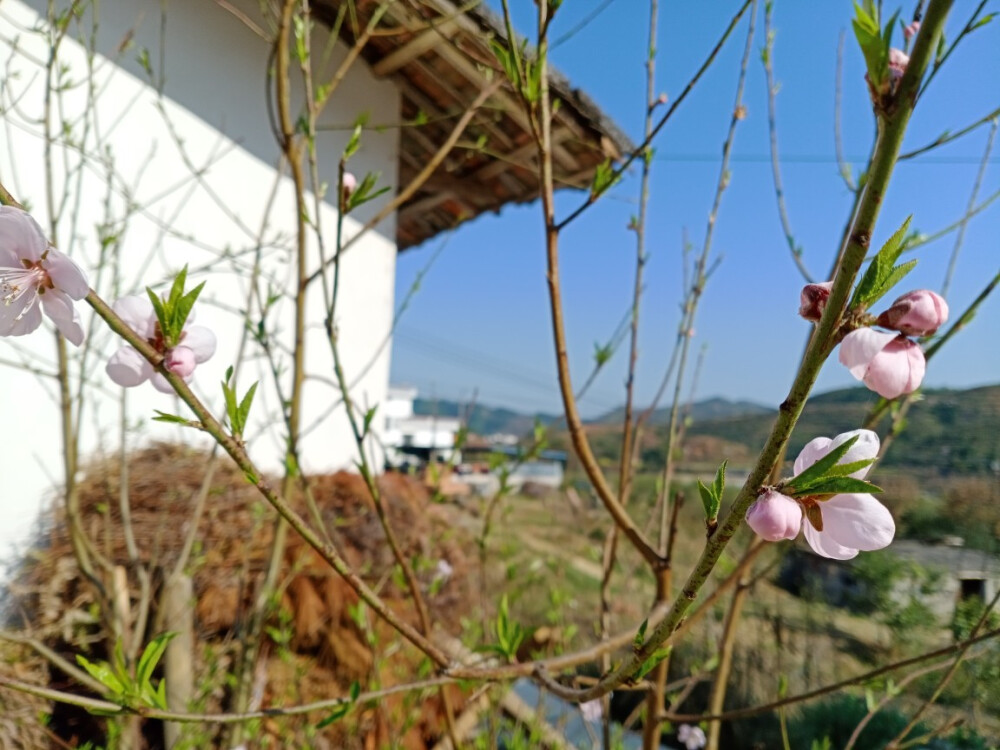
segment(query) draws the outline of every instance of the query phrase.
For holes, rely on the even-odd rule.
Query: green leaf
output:
[[[151,288],[146,287],[147,294],[153,306],[156,317],[161,331],[165,336],[168,329],[168,322],[165,308],[161,299]]]
[[[601,345],[595,341],[594,348],[594,353],[595,367],[600,368],[604,366],[611,358],[613,354],[613,350],[611,344]]]
[[[620,176],[616,175],[612,165],[610,157],[596,167],[591,187],[591,200],[595,199],[602,194],[620,180]]]
[[[142,690],[150,681],[154,670],[170,642],[177,634],[176,632],[165,632],[152,640],[145,648],[138,661],[136,669],[136,682]]]
[[[870,305],[877,301],[901,281],[917,264],[917,260],[915,259],[906,262],[895,267],[891,270],[882,287],[875,297],[868,303]]]
[[[838,464],[829,469],[826,474],[827,477],[832,477],[847,476],[867,467],[873,464],[878,459],[864,459],[844,464]]]
[[[377,411],[377,405],[370,408],[365,412],[363,424],[363,434],[367,435],[369,433],[370,427]]]
[[[490,39],[490,46],[506,77],[519,90],[521,86],[521,77],[517,67],[513,53],[501,42],[495,39]]]
[[[859,439],[860,435],[856,435],[833,449],[825,456],[821,458],[809,467],[786,483],[785,488],[793,491],[826,477],[829,472]]]
[[[946,38],[944,33],[942,32],[939,38],[935,53],[935,58],[934,63],[935,67],[939,65],[943,59],[947,49]]]
[[[850,308],[855,308],[859,306],[866,308],[881,297],[891,288],[890,281],[893,277],[898,281],[908,270],[897,276],[895,264],[904,247],[904,242],[912,218],[912,214],[905,220],[903,224],[887,241],[869,264],[864,275],[856,288],[850,304]]]
[[[360,142],[363,129],[367,123],[369,118],[369,113],[365,112],[358,116],[354,124],[354,128],[351,136],[343,152],[342,160],[346,162],[357,152],[360,147]]]
[[[969,32],[984,26],[992,21],[997,14],[996,12],[988,14],[974,24],[969,27]]]
[[[641,648],[645,641],[645,636],[648,626],[648,619],[644,619],[640,626],[633,641],[633,647],[637,649]]]
[[[866,62],[869,79],[873,87],[879,90],[888,77],[888,48],[883,39],[879,23],[877,10],[874,6],[866,2],[864,7],[855,2],[855,18],[851,21],[854,32]]]
[[[204,281],[196,287],[188,293],[178,298],[173,307],[173,324],[178,340],[174,343],[179,343],[179,338],[193,306],[205,285]]]
[[[221,383],[223,391],[227,415],[231,428],[235,430],[238,418],[238,408],[236,398],[235,389],[231,387],[225,382]]]
[[[243,434],[256,389],[258,385],[259,380],[250,387],[244,397],[241,401],[236,411],[236,424],[235,431],[241,435]]]
[[[669,646],[657,649],[652,655],[645,660],[636,674],[633,679],[640,680],[644,678],[649,672],[670,655],[673,648]]]
[[[698,487],[705,513],[706,519],[710,521],[717,518],[720,505],[720,501],[714,495],[712,489],[708,488],[699,479]]]
[[[349,211],[385,193],[391,188],[387,186],[374,191],[375,185],[381,173],[367,173],[358,186],[350,195],[347,200],[346,210]]]
[[[179,416],[162,412],[158,410],[154,410],[158,416],[153,417],[152,420],[168,423],[173,423],[185,425],[189,424],[189,420]]]
[[[115,696],[122,696],[125,692],[125,686],[114,673],[109,664],[105,662],[93,663],[81,655],[76,655],[76,661],[81,666],[93,677],[110,690]]]
[[[352,702],[346,702],[333,708],[326,718],[325,718],[316,724],[316,729],[322,729],[341,719],[349,713],[352,707]]]
[[[724,460],[717,471],[712,490],[715,497],[721,504],[725,487],[725,478],[726,474],[727,460]]]
[[[852,477],[826,477],[804,487],[797,488],[790,496],[795,497],[816,497],[831,496],[839,494],[864,493],[874,494],[882,492],[881,488],[864,480],[856,479]]]

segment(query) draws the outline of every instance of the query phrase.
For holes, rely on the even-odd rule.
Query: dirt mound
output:
[[[215,461],[200,517],[194,515],[212,459],[208,454],[175,445],[159,445],[129,456],[126,483],[117,459],[88,466],[78,489],[80,521],[106,587],[115,566],[127,571],[129,607],[134,622],[142,615],[143,601],[150,601],[145,640],[167,629],[157,616],[158,589],[188,545],[192,550],[186,568],[193,580],[197,644],[194,658],[199,711],[225,710],[232,690],[226,676],[231,672],[258,587],[266,572],[276,527],[276,514],[226,458]],[[292,531],[284,555],[280,591],[268,623],[254,684],[263,708],[345,696],[355,681],[364,689],[410,682],[428,669],[424,657],[371,615],[352,589]],[[75,653],[106,659],[114,640],[98,615],[96,589],[79,573],[64,507],[58,506],[14,583],[17,617],[9,626],[30,628],[32,635],[73,661]],[[472,611],[473,557],[462,552],[466,541],[447,521],[420,482],[400,474],[387,474],[378,480],[385,508],[404,553],[414,566],[435,626],[454,633],[461,617]],[[372,588],[411,624],[418,624],[367,489],[359,476],[343,472],[307,478],[312,510],[303,492],[289,499],[306,518],[320,517],[329,539]],[[267,720],[255,730],[296,746],[377,747],[391,741],[398,747],[422,748],[443,733],[443,716],[437,691],[426,694],[403,694],[375,706],[359,707],[351,716],[320,731],[312,728],[325,714]],[[51,728],[74,727],[64,738],[103,740],[88,734],[95,721],[55,706]],[[140,565],[150,572],[152,590],[144,597],[138,573]],[[55,669],[32,681],[66,684]],[[130,557],[125,520],[130,523],[138,565]],[[144,728],[148,747],[157,747],[159,732]],[[202,728],[204,742],[212,744],[214,728]]]

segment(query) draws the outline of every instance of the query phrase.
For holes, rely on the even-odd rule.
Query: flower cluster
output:
[[[0,336],[21,336],[32,332],[40,326],[43,311],[67,340],[77,346],[82,344],[84,337],[79,315],[73,305],[73,301],[83,299],[90,290],[85,274],[71,259],[49,245],[41,228],[33,218],[23,210],[4,205],[0,209]]]
[[[830,558],[844,560],[853,558],[860,552],[881,549],[891,544],[895,531],[895,524],[889,511],[869,493],[838,494],[827,498],[792,498],[774,489],[766,489],[748,509],[746,520],[753,531],[767,541],[794,539],[802,529],[806,540],[817,554]],[[794,464],[794,471],[797,476],[835,449],[856,436],[857,440],[837,463],[843,465],[872,460],[877,457],[880,445],[878,437],[873,431],[863,429],[841,434],[832,439],[824,437],[815,438],[802,449]],[[861,480],[870,471],[870,464],[846,476]]]
[[[178,343],[171,347],[167,345],[151,301],[145,296],[131,295],[120,299],[113,304],[114,312],[143,339],[164,356],[164,367],[186,381],[190,380],[196,366],[208,360],[215,353],[216,339],[212,331],[204,327],[189,325],[194,315],[189,314]],[[115,383],[124,387],[134,387],[148,380],[161,392],[172,393],[173,389],[164,376],[154,370],[152,365],[136,349],[125,345],[113,355],[106,366],[106,372]]]
[[[932,336],[948,319],[948,305],[942,297],[930,290],[916,290],[899,297],[892,306],[876,318],[876,324],[891,331],[880,331],[867,327],[860,328],[847,334],[840,345],[839,361],[846,366],[854,377],[864,382],[867,387],[885,398],[890,399],[912,392],[920,386],[926,369],[924,354],[917,342],[908,337]]]
[[[941,296],[930,290],[915,290],[902,295],[886,310],[870,321],[890,331],[881,331],[865,326],[848,333],[841,342],[839,359],[857,379],[862,380],[868,388],[889,399],[912,392],[918,388],[924,376],[926,365],[923,353],[919,345],[909,337],[920,337],[932,335],[947,321],[949,312],[947,303]],[[829,298],[832,282],[806,284],[801,293],[799,314],[804,318],[815,322],[821,318]]]

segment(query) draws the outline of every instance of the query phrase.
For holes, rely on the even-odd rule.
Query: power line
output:
[[[417,331],[407,326],[398,326],[394,339],[398,344],[415,350],[433,359],[447,361],[472,370],[519,383],[551,398],[559,399],[558,390],[553,376],[547,376],[537,371],[527,370],[511,360],[495,357],[481,351],[423,331]],[[587,408],[614,408],[609,403],[598,399],[586,398]]]
[[[722,158],[720,154],[709,154],[666,154],[654,156],[654,161],[659,161],[679,163],[688,162],[692,163],[715,162],[720,162]],[[971,156],[939,157],[927,156],[911,160],[911,164],[979,164],[983,161],[981,156]],[[784,163],[797,163],[838,164],[836,156],[809,154],[796,154],[794,155],[782,155],[780,161]],[[737,155],[733,154],[729,159],[734,162],[757,163],[770,163],[772,157],[768,154],[751,154]],[[867,157],[852,157],[843,159],[846,163],[857,164],[865,164],[869,161]],[[1000,156],[989,159],[987,163],[1000,163]]]

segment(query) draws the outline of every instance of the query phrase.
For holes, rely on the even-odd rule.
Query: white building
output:
[[[386,449],[386,462],[395,467],[427,462],[445,461],[456,462],[461,461],[461,453],[456,448],[456,442],[462,423],[460,419],[433,415],[414,415],[414,404],[418,391],[414,388],[390,387],[385,404],[385,417],[382,441]]]
[[[294,289],[294,194],[272,129],[271,24],[254,0],[217,3],[200,0],[104,0],[70,16],[68,0],[57,0],[50,18],[48,0],[5,0],[0,6],[0,104],[4,120],[0,181],[30,209],[57,245],[88,270],[92,286],[107,300],[163,283],[187,264],[194,282],[206,281],[197,321],[216,330],[219,351],[195,373],[194,389],[221,416],[220,382],[227,367],[239,363],[239,391],[260,380],[247,437],[252,455],[264,470],[281,471],[285,446],[282,398],[287,390],[293,311],[287,292]],[[348,166],[356,174],[377,173],[389,192],[345,218],[345,236],[353,236],[425,167],[450,136],[459,112],[487,85],[483,67],[495,65],[487,37],[502,37],[495,19],[480,9],[461,14],[449,0],[428,0],[420,4],[394,3],[380,22],[399,33],[373,36],[341,82],[321,119],[317,141],[320,181],[336,186],[338,158],[359,115],[368,116],[359,151]],[[484,141],[489,148],[450,152],[425,182],[344,254],[337,321],[340,347],[354,400],[363,408],[387,404],[396,253],[468,218],[538,194],[531,140],[510,89],[501,89],[463,131],[464,141]],[[25,534],[40,499],[63,482],[53,335],[42,329],[29,337],[0,340],[0,409],[7,425],[0,454],[0,527],[8,540]],[[151,421],[155,410],[186,415],[185,406],[145,385],[123,394],[104,377],[104,363],[119,344],[83,305],[89,343],[70,360],[81,461],[152,440],[199,440],[195,431]],[[318,283],[311,286],[307,303],[312,322],[306,336],[306,413],[300,454],[305,472],[327,471],[352,465],[355,449],[332,377],[332,357],[322,325],[324,306]],[[558,185],[587,186],[597,165],[629,144],[584,97],[556,78],[552,89],[562,100],[553,126]],[[319,75],[331,78],[378,3],[356,3],[357,25],[342,23],[340,41],[327,45],[341,0],[314,1],[313,50],[334,50]],[[284,389],[277,390],[264,350],[245,335],[245,310],[254,324],[260,319],[260,299],[279,295],[266,316]],[[450,427],[438,419],[400,433],[439,447]],[[336,205],[326,199],[315,216],[330,239],[337,220]],[[52,68],[46,66],[61,19],[68,19]],[[309,247],[311,269],[320,268],[319,247]],[[259,258],[258,296],[254,296],[254,258]],[[395,127],[401,121],[427,121],[420,127]],[[386,410],[384,443],[394,428]]]

